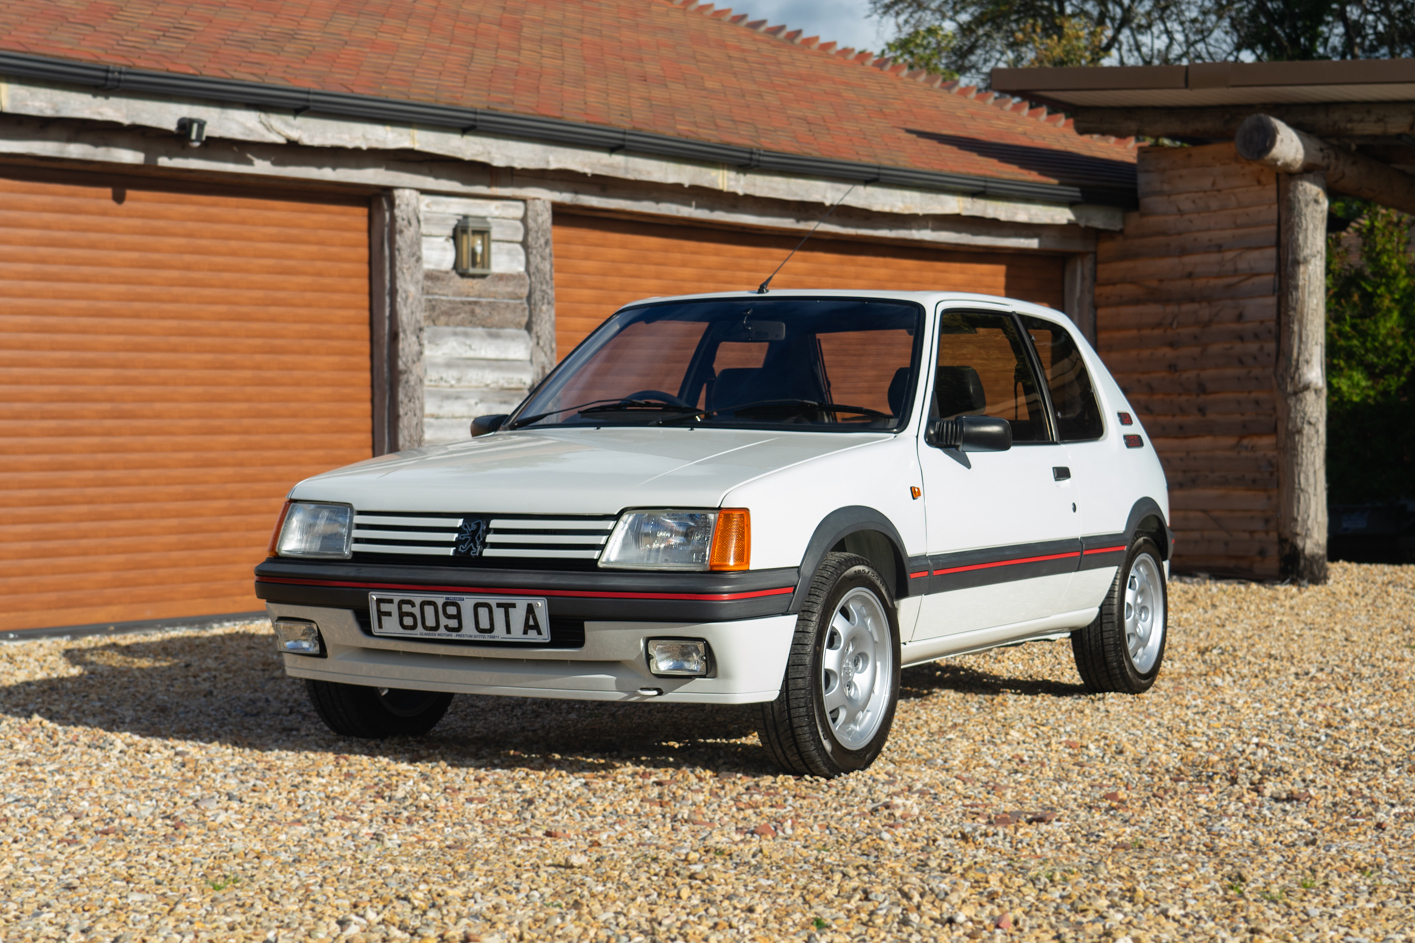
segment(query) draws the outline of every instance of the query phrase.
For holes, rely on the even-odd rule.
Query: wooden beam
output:
[[[1123,108],[1082,107],[1071,109],[1077,132],[1085,134],[1189,138],[1232,139],[1243,121],[1255,112],[1265,113],[1316,136],[1328,138],[1353,137],[1394,137],[1404,134],[1415,134],[1415,106],[1407,102],[1377,103],[1342,102],[1322,104],[1279,104],[1216,106],[1192,108],[1173,107]]]
[[[1326,393],[1324,376],[1326,232],[1328,202],[1321,171],[1279,176],[1280,228],[1278,354],[1276,366],[1279,505],[1278,510],[1279,568],[1283,577],[1311,582],[1327,581],[1327,519],[1325,462],[1326,440]]]
[[[1410,213],[1415,213],[1415,177],[1393,168],[1372,158],[1343,149],[1297,129],[1269,115],[1250,115],[1239,127],[1235,140],[1239,156],[1287,174],[1305,174],[1316,172],[1324,174],[1326,188]]]

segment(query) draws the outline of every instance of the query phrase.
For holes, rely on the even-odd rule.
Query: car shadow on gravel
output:
[[[1074,697],[1088,695],[1084,685],[1048,679],[1008,677],[981,670],[971,666],[948,662],[936,662],[905,669],[901,672],[901,700],[922,698],[943,690],[976,695],[991,695],[1010,694],[1045,697]]]
[[[426,738],[371,741],[343,739],[329,732],[308,703],[302,682],[286,677],[269,635],[237,632],[118,642],[66,650],[64,656],[76,674],[0,685],[0,713],[22,720],[36,715],[64,727],[84,727],[157,739],[221,743],[246,749],[377,755],[404,762],[437,762],[474,767],[556,769],[579,772],[623,766],[692,767],[751,776],[776,775],[778,771],[754,737],[756,708],[660,704],[627,704],[459,695],[441,723]]]

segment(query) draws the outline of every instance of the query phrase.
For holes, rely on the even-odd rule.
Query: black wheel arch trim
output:
[[[927,557],[910,557],[903,550],[904,542],[896,527],[889,518],[877,510],[866,506],[846,506],[833,511],[821,520],[808,543],[798,570],[799,580],[786,612],[798,613],[809,591],[811,581],[822,560],[831,549],[851,535],[863,532],[875,532],[881,534],[888,542],[893,558],[894,578],[891,587],[897,598],[924,594],[926,580],[910,580],[910,573],[921,568],[914,565]],[[881,574],[889,585],[887,574]]]
[[[1134,544],[1141,525],[1146,518],[1154,517],[1160,525],[1162,539],[1157,541],[1163,560],[1168,561],[1172,554],[1175,537],[1169,526],[1165,515],[1156,501],[1148,497],[1144,497],[1135,502],[1128,517],[1125,531],[1127,548]]]

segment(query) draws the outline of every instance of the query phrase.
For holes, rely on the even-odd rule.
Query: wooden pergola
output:
[[[1169,139],[1191,147],[1142,149],[1139,172],[1140,207],[1128,216],[1125,231],[1097,251],[1097,345],[1133,398],[1152,393],[1163,421],[1151,433],[1168,469],[1179,539],[1191,538],[1200,549],[1182,562],[1187,568],[1313,581],[1326,579],[1325,257],[1329,191],[1349,195],[1415,214],[1415,59],[1266,63],[1200,63],[1184,66],[1000,69],[992,73],[992,89],[1064,109],[1082,133]],[[1108,327],[1117,338],[1139,329],[1155,351],[1192,351],[1170,359],[1168,383],[1148,380],[1134,345],[1107,350]],[[1273,474],[1264,478],[1265,402],[1271,401]],[[1138,276],[1124,267],[1137,261],[1149,272]],[[1208,473],[1205,462],[1234,471]]]

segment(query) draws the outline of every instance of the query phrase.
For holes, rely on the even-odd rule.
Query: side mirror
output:
[[[471,423],[470,432],[472,437],[476,437],[497,432],[509,417],[509,414],[493,414],[474,418]]]
[[[1005,419],[983,416],[963,416],[949,420],[935,420],[929,424],[927,440],[930,445],[941,448],[953,448],[963,452],[1006,451],[1012,447],[1012,433],[1010,423]]]

